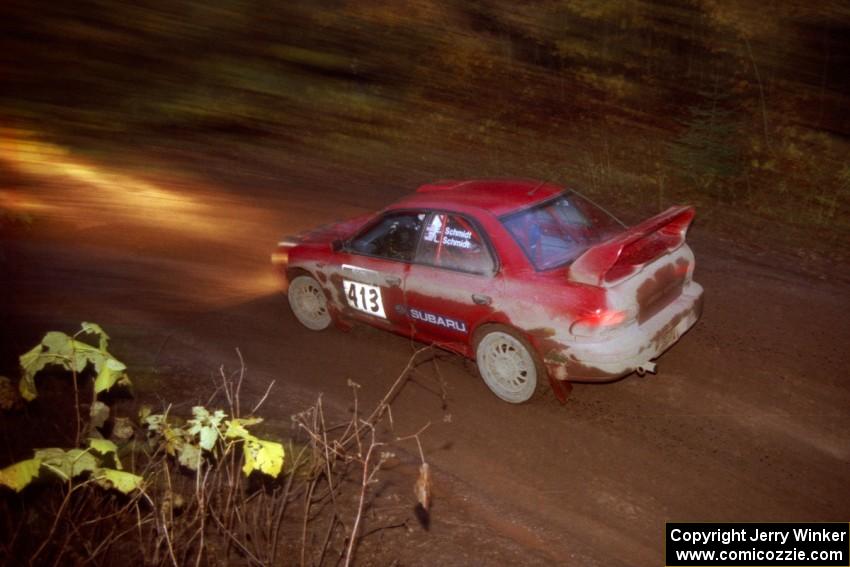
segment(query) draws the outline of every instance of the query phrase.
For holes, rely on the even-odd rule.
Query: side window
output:
[[[474,227],[461,216],[442,213],[434,213],[428,218],[423,237],[416,258],[417,262],[454,270],[480,274],[487,274],[492,272],[494,268],[494,261],[487,247]]]
[[[354,252],[408,262],[412,260],[418,241],[425,214],[419,213],[395,213],[386,216],[351,241],[350,246]]]

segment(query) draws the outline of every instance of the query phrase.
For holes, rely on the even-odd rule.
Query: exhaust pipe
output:
[[[656,363],[651,361],[647,361],[642,364],[636,368],[636,371],[639,376],[643,376],[647,373],[656,374]]]

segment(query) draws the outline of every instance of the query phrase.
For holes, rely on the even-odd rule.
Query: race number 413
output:
[[[380,287],[343,279],[345,294],[348,304],[353,308],[371,315],[386,318]]]

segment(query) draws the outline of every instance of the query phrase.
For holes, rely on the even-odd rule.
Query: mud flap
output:
[[[572,386],[571,382],[559,380],[551,376],[549,376],[550,385],[553,392],[560,403],[565,405],[572,389]]]

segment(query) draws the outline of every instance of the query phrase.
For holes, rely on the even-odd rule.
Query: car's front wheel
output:
[[[299,275],[291,281],[288,291],[288,300],[293,313],[302,325],[314,331],[319,331],[328,327],[331,323],[331,316],[328,309],[326,296],[320,284],[312,277],[308,275]]]
[[[522,403],[531,399],[540,388],[538,386],[545,378],[542,368],[533,349],[524,338],[510,328],[499,326],[492,326],[481,331],[475,342],[475,351],[477,366],[480,374],[491,391],[503,400],[512,403]]]

